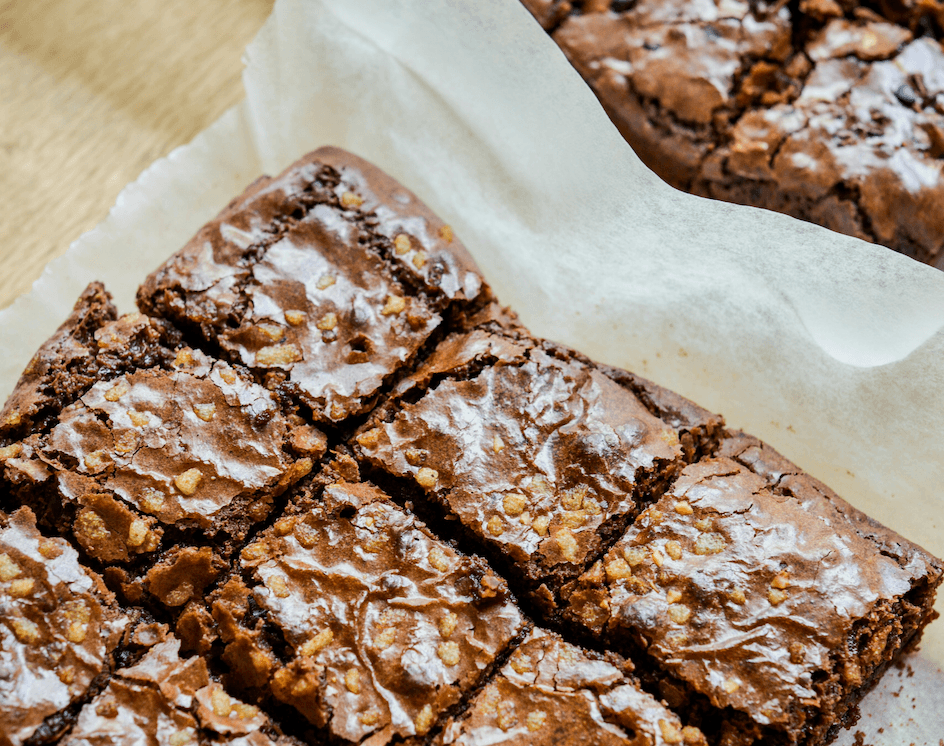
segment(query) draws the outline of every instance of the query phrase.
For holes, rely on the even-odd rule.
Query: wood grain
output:
[[[11,0],[0,0],[0,308],[7,306],[39,276],[46,263],[66,250],[72,241],[106,217],[120,190],[155,160],[194,137],[243,96],[241,54],[272,10],[273,0]]]

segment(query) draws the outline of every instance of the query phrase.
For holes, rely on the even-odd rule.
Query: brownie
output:
[[[186,659],[179,656],[180,642],[170,635],[153,644],[143,658],[134,665],[118,670],[101,693],[81,709],[74,727],[60,743],[64,746],[136,746],[140,744],[167,744],[171,746],[210,746],[216,744],[239,746],[301,746],[300,742],[282,735],[271,719],[257,708],[233,698],[210,676],[205,659],[197,657]]]
[[[144,593],[160,604],[177,608],[204,590],[223,569],[223,560],[243,541],[251,527],[264,520],[287,487],[307,474],[326,449],[326,437],[256,382],[245,371],[186,347],[179,347],[170,363],[139,368],[135,346],[112,346],[107,353],[120,363],[110,370],[126,371],[114,376],[105,375],[53,415],[52,398],[43,406],[47,427],[0,450],[3,473],[17,503],[31,506],[46,525],[74,538],[89,560],[102,564],[109,583],[121,587],[129,601],[138,602]],[[158,322],[134,313],[102,327],[95,335],[120,343],[129,336],[107,332],[110,327],[149,328]]]
[[[10,515],[0,512],[0,744],[41,744],[56,738],[68,721],[62,715],[73,705],[80,702],[113,667],[113,655],[130,623],[98,575],[79,565],[76,552],[65,539],[45,537],[37,530],[33,513],[26,507]]]
[[[471,258],[450,229],[406,189],[365,161],[334,148],[323,148],[299,160],[276,179],[260,179],[146,281],[137,297],[144,312],[172,320],[204,345],[219,346],[221,354],[252,369],[262,381],[309,406],[316,420],[337,423],[368,410],[386,382],[412,360],[444,320],[490,298]]]
[[[646,165],[672,185],[695,194],[772,209],[892,248],[923,262],[944,267],[944,185],[941,162],[944,149],[944,50],[941,46],[943,14],[927,4],[809,0],[797,3],[658,0],[619,2],[550,3],[543,0],[525,0],[596,94],[607,113]]]
[[[446,338],[424,366],[396,387],[393,394],[353,439],[356,455],[377,472],[409,481],[419,495],[455,517],[475,545],[487,547],[487,553],[537,601],[552,608],[561,583],[576,576],[605,549],[609,536],[618,536],[647,502],[655,499],[675,472],[704,450],[710,451],[722,421],[679,397],[628,374],[622,379],[611,369],[599,367],[569,349],[528,337],[479,330]],[[660,413],[672,414],[669,422],[659,418]]]
[[[706,746],[703,733],[693,726],[683,726],[678,717],[629,678],[616,656],[593,655],[544,630],[535,629],[514,652],[502,670],[478,692],[462,715],[450,719],[434,742],[438,746],[479,746],[483,744],[533,746],[552,744],[607,746],[657,746],[683,744]]]
[[[180,344],[179,333],[164,321],[145,317],[140,314],[129,314],[120,319],[109,295],[101,283],[92,283],[83,292],[66,322],[40,348],[31,360],[0,413],[0,442],[7,443],[34,433],[46,431],[55,423],[60,411],[74,401],[98,381],[110,379],[135,368],[166,364],[173,359]]]
[[[719,455],[686,467],[668,492],[643,513],[600,562],[567,588],[568,606],[563,615],[576,627],[633,656],[668,702],[706,732],[712,743],[739,746],[757,743],[822,744],[857,717],[856,702],[933,618],[934,593],[942,577],[942,563],[893,532],[872,521],[760,441],[736,433],[722,444]]]
[[[89,285],[68,320],[36,354],[0,415],[0,581],[0,745],[185,743],[295,746],[304,743],[422,746],[561,743],[820,746],[857,718],[857,701],[930,623],[944,564],[858,511],[754,437],[725,430],[722,418],[631,372],[599,364],[562,345],[534,337],[492,296],[453,233],[403,188],[361,160],[330,147],[307,156],[275,179],[260,179],[145,283],[138,296],[141,312],[119,317],[102,285]],[[849,56],[814,51],[852,45],[861,63],[876,17],[843,6],[831,22],[827,0],[776,5],[725,3],[710,25],[697,20],[713,3],[656,6],[642,1],[620,5],[621,13],[650,13],[648,28],[675,44],[697,27],[736,57],[767,33],[767,56],[790,68],[798,45],[818,59],[809,79]],[[566,0],[527,0],[562,29],[581,19]],[[929,24],[888,5],[901,40]],[[802,105],[787,81],[768,107]],[[732,90],[766,80],[755,64]],[[815,10],[823,16],[807,29],[789,25]],[[750,104],[724,100],[734,115]],[[787,53],[777,46],[787,20]]]
[[[439,718],[477,685],[526,629],[526,623],[511,598],[506,583],[480,559],[463,555],[436,537],[415,518],[378,489],[365,483],[326,480],[327,486],[293,505],[294,512],[279,519],[241,552],[242,577],[236,575],[211,596],[212,612],[225,649],[222,657],[231,670],[226,680],[237,688],[256,692],[263,702],[289,704],[332,743],[392,743],[399,739],[428,734]]]

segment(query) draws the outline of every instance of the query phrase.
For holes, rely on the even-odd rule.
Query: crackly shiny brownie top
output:
[[[384,744],[398,737],[427,734],[445,708],[455,704],[473,687],[526,625],[502,580],[481,560],[460,554],[426,530],[422,524],[370,485],[339,482],[326,487],[320,501],[281,519],[242,552],[242,567],[253,574],[252,597],[287,643],[289,659],[274,667],[269,685],[275,696],[343,742],[358,742],[369,736]],[[219,621],[233,615],[229,592],[224,590],[213,610]],[[244,672],[241,683],[258,686],[267,676]],[[238,651],[247,639],[246,633],[230,633],[229,641]],[[259,648],[243,657],[259,656]]]
[[[684,727],[678,717],[652,696],[641,690],[621,669],[617,657],[594,656],[551,633],[536,628],[514,652],[505,666],[475,697],[462,715],[448,722],[435,743],[442,746],[537,746],[578,742],[603,746],[659,746],[677,744],[705,746],[705,737],[696,727]]]
[[[259,180],[144,283],[138,294],[140,308],[197,330],[232,357],[262,374],[269,374],[311,407],[317,418],[338,421],[367,409],[384,381],[413,356],[442,320],[442,313],[453,302],[471,301],[487,294],[472,260],[448,227],[398,183],[361,159],[334,148],[323,148],[303,158],[277,178]]]
[[[313,462],[325,452],[325,435],[280,407],[274,395],[226,363],[182,347],[170,367],[138,370],[94,385],[74,404],[63,410],[51,432],[2,449],[8,478],[25,479],[24,472],[34,473],[37,482],[56,482],[61,499],[78,507],[73,531],[85,550],[104,561],[121,560],[158,548],[163,525],[195,528],[211,536],[223,531],[231,538],[241,538],[252,523],[262,519],[272,507],[273,498],[312,469]]]
[[[22,508],[9,516],[0,511],[0,732],[14,744],[24,743],[42,726],[45,719],[85,696],[94,679],[111,668],[111,656],[128,624],[128,618],[117,607],[112,596],[98,576],[81,566],[76,552],[65,539],[43,537],[36,528],[34,516],[28,508]]]
[[[575,64],[607,87],[607,102],[619,111],[618,90],[656,101],[660,108],[679,121],[698,126],[710,125],[714,116],[723,112],[736,110],[745,103],[737,100],[744,95],[738,88],[745,66],[744,59],[785,59],[791,51],[791,27],[789,11],[781,4],[762,2],[752,3],[723,0],[682,1],[640,0],[624,13],[593,13],[568,18],[554,36]]]
[[[503,551],[536,577],[556,565],[581,565],[599,542],[599,529],[610,520],[630,520],[639,508],[641,492],[683,461],[677,429],[654,416],[633,392],[569,351],[528,339],[476,332],[468,336],[448,339],[418,374],[400,386],[409,392],[413,380],[422,379],[430,387],[414,404],[405,399],[386,408],[355,437],[357,453],[372,465],[415,482],[428,494],[447,505],[470,531]],[[459,370],[458,377],[441,377],[441,372]]]
[[[198,657],[183,659],[179,656],[180,641],[168,636],[154,644],[141,660],[134,665],[117,671],[103,691],[81,709],[74,727],[62,742],[66,746],[135,746],[139,744],[169,744],[173,746],[201,746],[213,744],[229,744],[233,746],[290,746],[295,740],[280,736],[266,715],[257,708],[230,697],[219,684],[210,678],[205,659]]]
[[[96,382],[114,377],[127,370],[166,364],[173,359],[180,342],[179,333],[166,322],[134,313],[119,318],[110,296],[98,282],[89,284],[77,301],[70,316],[39,349],[28,364],[0,413],[0,439],[7,442],[46,430],[54,424],[59,413]]]
[[[905,612],[894,605],[915,588],[926,592],[940,581],[941,569],[926,553],[888,531],[884,543],[874,540],[875,526],[860,513],[806,476],[786,485],[780,483],[789,462],[771,451],[766,460],[785,469],[771,481],[730,457],[719,457],[688,466],[665,496],[640,516],[618,543],[571,588],[568,618],[613,641],[635,639],[656,661],[710,699],[713,705],[748,712],[758,723],[794,729],[803,726],[804,707],[826,707],[840,689],[829,683],[838,680],[843,689],[858,689],[903,628],[892,621]],[[726,443],[726,454],[762,461],[755,440]]]

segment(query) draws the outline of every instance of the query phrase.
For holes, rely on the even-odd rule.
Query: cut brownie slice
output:
[[[227,680],[237,687],[253,690],[266,702],[284,702],[303,715],[334,743],[384,744],[427,733],[444,711],[455,705],[485,677],[527,627],[505,584],[482,560],[460,554],[433,536],[420,522],[367,483],[328,483],[318,500],[306,499],[293,506],[296,514],[284,516],[244,549],[240,558],[246,581],[235,576],[213,595],[212,609],[225,649],[223,658],[232,670]]]
[[[368,410],[384,383],[414,357],[446,315],[489,297],[469,255],[446,226],[409,192],[389,177],[358,158],[334,148],[323,148],[303,158],[275,179],[259,180],[145,282],[138,294],[141,310],[169,318],[210,345],[218,345],[230,360],[242,362],[273,386],[305,403],[319,420],[336,422]]]
[[[173,360],[180,343],[179,333],[166,322],[132,313],[120,319],[110,297],[101,283],[92,283],[83,292],[69,317],[50,339],[45,342],[31,360],[0,413],[0,441],[7,443],[33,433],[46,431],[54,424],[60,411],[73,402],[96,382],[109,379],[134,368],[166,364]]]
[[[500,672],[477,694],[463,714],[449,720],[434,742],[438,746],[478,746],[482,744],[532,746],[552,744],[607,746],[657,746],[681,744],[703,746],[707,743],[702,733],[694,726],[683,726],[678,717],[626,676],[617,656],[598,656],[581,649],[544,630],[535,629],[515,651]]]
[[[35,517],[27,507],[8,516],[0,511],[0,744],[45,743],[56,738],[68,724],[67,709],[89,695],[96,682],[113,667],[113,654],[131,620],[121,611],[99,577],[79,564],[76,552],[65,539],[43,537],[35,526]]]
[[[569,607],[564,614],[572,623],[633,654],[650,669],[654,684],[675,708],[683,708],[714,742],[729,746],[758,743],[819,745],[857,717],[856,702],[934,615],[932,604],[943,573],[939,560],[871,520],[758,440],[737,434],[722,445],[722,455],[687,467],[667,494],[640,517],[604,558],[567,589]]]
[[[245,372],[186,347],[178,349],[172,361],[142,356],[127,329],[150,329],[153,322],[139,313],[102,326],[98,333],[99,361],[107,355],[113,362],[95,383],[72,391],[81,395],[70,404],[62,391],[44,404],[44,427],[29,437],[0,449],[0,464],[17,503],[31,506],[43,522],[62,534],[71,534],[90,559],[109,565],[105,578],[122,586],[130,601],[138,602],[145,591],[164,605],[177,608],[202,592],[222,568],[221,562],[272,509],[275,499],[291,484],[307,474],[326,449],[326,439]],[[139,368],[138,363],[161,363]]]
[[[456,516],[475,546],[485,546],[511,579],[523,577],[525,590],[545,606],[554,606],[553,594],[565,580],[576,577],[664,487],[686,460],[714,447],[722,421],[675,395],[630,376],[616,379],[571,350],[524,336],[478,331],[445,339],[424,365],[397,386],[394,397],[380,408],[354,439],[357,455],[380,473],[409,478],[430,499]],[[659,418],[652,410],[672,414],[671,424]],[[651,410],[635,391],[649,398]]]
[[[140,744],[168,744],[172,746],[211,746],[216,743],[237,746],[300,746],[300,742],[282,735],[272,721],[257,708],[230,697],[219,684],[211,679],[205,660],[198,657],[183,659],[178,655],[180,642],[171,636],[158,641],[135,665],[117,671],[103,691],[81,709],[74,727],[61,743],[65,746],[136,746]]]

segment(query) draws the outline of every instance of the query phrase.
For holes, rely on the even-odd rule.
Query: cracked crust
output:
[[[369,410],[381,388],[416,355],[445,317],[490,298],[471,258],[448,227],[412,194],[370,164],[335,148],[322,148],[297,162],[278,177],[257,182],[143,284],[138,294],[138,305],[149,314],[169,318],[210,345],[219,345],[224,355],[250,368],[261,379],[308,406],[318,421],[339,422]]]
[[[475,696],[461,715],[449,719],[433,743],[437,746],[516,746],[541,746],[545,744],[582,743],[600,746],[667,746],[684,743],[693,746],[706,746],[706,739],[697,728],[684,726],[677,715],[644,691],[625,674],[626,665],[618,656],[594,654],[568,643],[556,635],[536,628],[515,650],[504,667]]]
[[[929,264],[944,263],[944,183],[941,160],[944,149],[944,51],[941,45],[944,10],[933,3],[907,9],[906,4],[876,3],[877,11],[852,3],[812,0],[799,3],[669,2],[642,0],[630,4],[584,3],[581,12],[567,16],[553,31],[554,39],[597,94],[606,111],[643,161],[673,186],[701,195],[772,209],[889,247]],[[536,17],[550,19],[552,9],[533,8]]]
[[[460,555],[374,486],[330,481],[320,496],[300,504],[241,552],[241,565],[246,581],[234,577],[212,599],[212,611],[225,646],[224,659],[233,668],[228,679],[240,688],[253,689],[292,707],[325,734],[330,742],[383,744],[428,734],[436,721],[482,681],[527,626],[504,584],[481,559]]]
[[[43,726],[71,705],[82,700],[112,666],[112,656],[130,622],[98,576],[80,565],[76,551],[62,538],[44,538],[36,528],[34,514],[27,508],[22,508],[9,516],[0,512],[0,679],[0,731],[6,743],[18,745],[26,742],[45,743],[59,734],[58,730]]]
[[[687,467],[666,495],[643,514],[598,564],[567,589],[571,604],[564,614],[573,624],[607,640],[637,650],[654,670],[669,674],[663,692],[675,706],[703,709],[701,727],[727,744],[750,744],[769,737],[793,744],[820,744],[854,709],[855,702],[932,617],[933,594],[943,575],[940,563],[919,548],[869,520],[757,440],[739,434],[722,445],[721,456]]]
[[[111,298],[102,284],[96,282],[89,285],[80,296],[70,316],[32,358],[0,413],[0,440],[6,444],[34,433],[45,432],[54,424],[59,412],[74,401],[96,382],[109,379],[135,367],[146,367],[165,364],[172,360],[180,343],[179,334],[165,322],[131,313],[119,319]]]
[[[6,478],[19,502],[33,506],[45,524],[73,537],[89,559],[107,564],[106,578],[134,603],[147,595],[166,607],[177,608],[202,592],[222,570],[222,559],[244,540],[251,527],[265,520],[280,494],[308,473],[326,450],[326,436],[278,403],[276,397],[235,367],[184,347],[168,366],[138,369],[92,384],[78,400],[58,413],[57,423],[45,433],[8,446],[0,454]]]
[[[558,591],[562,582],[582,572],[606,545],[607,537],[619,532],[687,461],[714,447],[722,421],[683,399],[628,373],[596,366],[570,349],[518,335],[478,330],[447,338],[421,368],[396,387],[395,394],[359,431],[351,442],[358,457],[378,471],[409,481],[419,493],[456,517],[475,545],[483,545],[523,580],[527,592],[545,597]],[[661,420],[657,414],[670,414],[670,421]]]

